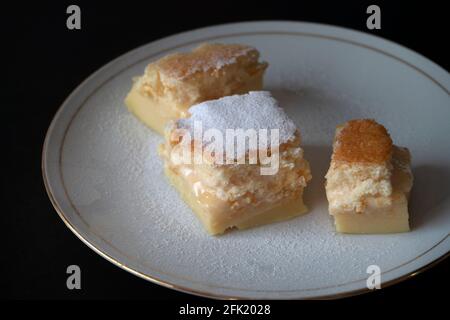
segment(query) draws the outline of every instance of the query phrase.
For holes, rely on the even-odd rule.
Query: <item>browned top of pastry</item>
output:
[[[238,62],[238,59],[243,60],[244,64],[258,64],[259,52],[255,49],[249,46],[236,44],[222,44],[206,43],[195,48],[192,52],[182,53],[177,53],[169,55],[156,62],[159,71],[171,77],[181,79],[195,74],[199,72],[210,72]]]
[[[393,145],[390,136],[385,127],[370,119],[363,119],[361,120],[352,120],[337,128],[334,146],[333,160],[348,162],[356,162],[381,164],[391,160]]]

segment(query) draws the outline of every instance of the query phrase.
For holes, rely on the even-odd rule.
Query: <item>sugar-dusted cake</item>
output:
[[[245,93],[254,90],[261,90],[264,72],[267,67],[267,63],[259,61],[259,53],[256,49],[249,46],[236,44],[203,44],[196,48],[192,52],[171,54],[147,66],[143,75],[136,79],[134,84],[125,101],[128,109],[147,125],[159,133],[163,134],[165,124],[170,120],[174,120],[188,116],[188,108],[195,104],[229,95]]]
[[[334,141],[332,158],[330,167],[326,176],[326,192],[329,203],[329,212],[334,218],[337,231],[345,233],[392,233],[409,231],[408,199],[413,181],[412,173],[410,167],[410,154],[408,149],[393,145],[390,135],[384,127],[373,120],[352,120],[337,128]]]
[[[210,234],[220,234],[231,228],[243,229],[287,219],[303,214],[307,210],[303,202],[303,191],[311,177],[309,165],[302,154],[300,132],[269,92],[257,91],[242,95],[234,95],[198,104],[188,109],[192,117],[176,121],[167,127],[165,134],[165,142],[159,149],[165,164],[165,172],[171,182],[195,213]],[[204,134],[199,133],[199,127]]]

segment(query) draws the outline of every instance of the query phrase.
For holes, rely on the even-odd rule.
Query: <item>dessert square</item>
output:
[[[125,104],[134,115],[148,126],[163,135],[165,124],[170,120],[188,117],[188,108],[195,104],[229,95],[246,93],[253,90],[261,90],[263,82],[263,74],[268,65],[264,62],[259,62],[259,53],[256,49],[249,46],[236,44],[206,44],[196,47],[192,52],[171,54],[147,66],[143,75],[137,79],[125,100]]]
[[[413,182],[413,178],[410,166],[410,154],[408,149],[393,145],[390,135],[384,127],[373,120],[364,119],[362,120],[352,120],[337,128],[333,145],[333,152],[330,167],[326,175],[326,193],[329,203],[329,213],[334,216],[336,231],[344,233],[393,233],[409,231],[408,198]]]
[[[185,201],[193,210],[208,232],[214,236],[232,228],[244,229],[287,219],[303,214],[307,209],[303,202],[303,191],[311,177],[308,161],[304,159],[299,130],[268,92],[260,91],[241,95],[234,95],[197,104],[189,109],[191,117],[173,122],[167,127],[165,134],[165,142],[159,150],[164,162],[166,175]],[[244,136],[237,133],[245,133],[247,139],[240,139]],[[217,143],[222,135],[223,143]],[[198,133],[199,126],[204,134]]]

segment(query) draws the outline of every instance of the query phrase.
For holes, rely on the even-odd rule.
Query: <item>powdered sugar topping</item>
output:
[[[297,128],[293,121],[287,115],[268,91],[253,91],[246,94],[227,96],[216,100],[206,101],[193,106],[189,110],[191,118],[182,119],[178,121],[178,127],[189,130],[192,137],[195,122],[201,123],[203,131],[210,129],[215,129],[225,134],[227,129],[241,129],[245,130],[252,129],[258,132],[262,129],[270,130],[275,129],[279,129],[279,144],[285,143],[294,139]]]

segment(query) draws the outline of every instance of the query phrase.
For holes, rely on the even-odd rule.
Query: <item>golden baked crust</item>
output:
[[[141,91],[146,95],[170,101],[179,105],[179,108],[186,109],[195,104],[203,101],[216,99],[228,95],[244,93],[253,90],[259,90],[262,86],[262,76],[268,64],[264,62],[258,62],[259,52],[254,48],[245,45],[233,44],[202,44],[191,52],[183,53],[176,53],[165,57],[147,66],[146,71],[140,82]]]
[[[385,163],[391,159],[393,144],[388,132],[383,126],[371,119],[364,119],[360,120],[352,120],[338,128],[334,145],[333,160],[354,163],[364,163],[381,164]]]
[[[206,43],[199,46],[189,53],[176,53],[165,57],[160,60],[154,65],[150,65],[149,68],[156,66],[160,72],[174,78],[186,81],[191,77],[195,77],[198,72],[207,72],[211,73],[216,72],[232,63],[240,63],[242,67],[253,66],[257,69],[262,69],[266,67],[267,63],[258,64],[259,52],[255,49],[246,45],[234,44],[212,44]]]

